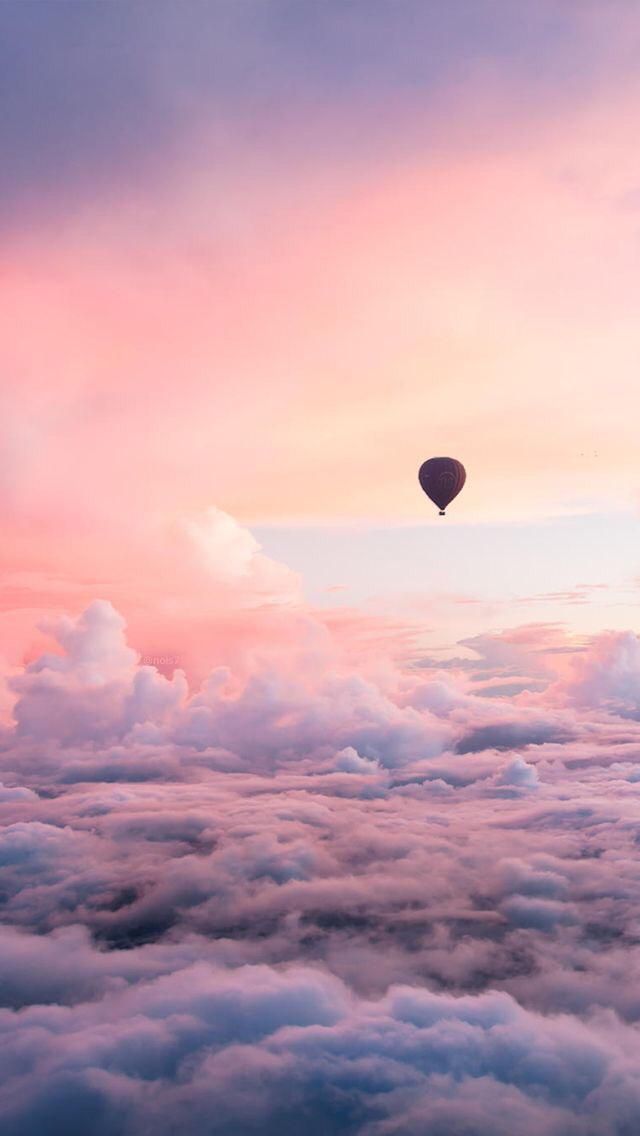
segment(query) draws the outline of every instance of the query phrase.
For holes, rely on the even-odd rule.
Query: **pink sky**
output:
[[[293,138],[281,146],[278,162],[256,159],[247,148],[231,147],[221,178],[217,152],[200,136],[167,177],[88,202],[74,215],[16,232],[4,247],[2,272],[5,469],[5,506],[18,517],[47,515],[53,528],[160,513],[174,516],[215,503],[242,521],[424,517],[413,469],[432,447],[461,454],[473,474],[455,512],[460,519],[521,518],[638,502],[629,480],[635,461],[636,368],[639,343],[634,297],[638,286],[636,138],[640,96],[626,86],[593,103],[561,105],[556,114],[529,118],[527,132],[486,141],[456,136],[429,150],[415,124],[386,163],[377,152],[345,162],[341,150],[298,158]]]
[[[365,589],[370,572],[347,526],[432,525],[434,514],[416,486],[416,468],[433,451],[462,458],[469,478],[446,523],[470,527],[455,557],[477,562],[476,525],[533,525],[575,515],[627,517],[630,545],[640,502],[637,483],[638,238],[639,174],[636,153],[640,90],[625,55],[625,26],[588,7],[565,26],[585,69],[582,81],[539,85],[536,72],[512,73],[506,24],[491,41],[501,66],[476,60],[459,76],[454,56],[428,88],[408,89],[382,67],[346,98],[312,88],[295,105],[277,92],[278,115],[231,91],[220,104],[193,101],[179,137],[69,198],[53,192],[5,223],[0,281],[1,491],[4,654],[15,660],[31,650],[35,625],[46,611],[76,610],[97,593],[118,603],[133,626],[145,624],[143,651],[179,633],[149,629],[219,611],[216,589],[229,574],[242,576],[256,549],[243,527],[299,531],[295,588],[284,587],[287,602],[317,601],[318,588],[359,582],[358,600],[405,592],[420,610],[413,564],[398,540],[396,576]],[[553,618],[553,612],[521,609],[523,595],[568,592],[581,583],[628,588],[638,567],[621,559],[599,562],[596,529],[571,568],[544,534],[540,543],[541,579],[526,583],[527,567],[513,540],[508,595],[520,603],[512,622]],[[304,531],[306,525],[342,525],[353,554],[348,579],[338,578],[329,560],[319,562],[309,594]],[[450,592],[495,603],[488,570],[451,582]],[[287,556],[256,589],[262,601],[288,577]],[[425,566],[423,599],[448,590]],[[542,15],[537,48],[556,66]],[[165,71],[166,90],[178,107],[181,89]],[[446,634],[452,640],[465,629],[448,619]],[[230,515],[203,538],[211,517]],[[115,143],[103,124],[105,153]],[[88,175],[96,164],[85,144]]]
[[[201,126],[166,175],[98,194],[71,214],[20,224],[4,243],[1,286],[3,394],[3,566],[7,587],[30,588],[28,572],[39,574],[32,606],[79,603],[96,583],[120,599],[129,618],[146,580],[156,574],[166,592],[184,586],[173,537],[215,506],[244,523],[431,522],[431,510],[416,488],[415,469],[433,449],[462,457],[470,474],[452,518],[457,522],[534,521],[557,515],[637,508],[637,365],[640,343],[636,309],[638,196],[635,148],[640,95],[626,78],[595,95],[510,114],[504,91],[480,76],[463,93],[441,92],[437,104],[438,146],[425,144],[419,116],[408,102],[392,109],[403,125],[388,160],[378,145],[345,158],[343,144],[300,153],[300,124],[290,120],[276,156],[226,141],[222,174],[219,148]],[[496,107],[502,98],[500,130],[477,138],[460,107]]]

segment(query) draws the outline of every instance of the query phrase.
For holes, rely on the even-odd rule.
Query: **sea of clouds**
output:
[[[438,666],[427,658],[366,668],[305,650],[293,665],[266,655],[242,675],[217,666],[200,688],[139,662],[120,614],[104,600],[49,628],[58,645],[5,679],[11,714],[0,731],[2,927],[0,931],[2,1130],[5,1136],[134,1136],[356,1133],[361,1136],[636,1136],[640,1128],[640,646],[636,635],[608,632],[573,651],[556,629],[534,627],[470,641],[466,657]]]

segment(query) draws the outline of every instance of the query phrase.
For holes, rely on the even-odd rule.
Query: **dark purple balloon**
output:
[[[422,489],[440,510],[440,515],[444,515],[444,510],[463,488],[466,478],[466,472],[463,465],[455,459],[447,457],[434,457],[424,462],[419,471],[419,479]]]

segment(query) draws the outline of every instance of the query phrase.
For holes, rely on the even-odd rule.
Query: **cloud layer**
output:
[[[170,678],[142,662],[128,645],[123,618],[107,601],[95,601],[80,615],[49,626],[53,648],[7,680],[14,714],[0,741],[4,921],[0,936],[3,1130],[11,1135],[105,1133],[273,1134],[305,1126],[311,1133],[566,1136],[631,1136],[640,1119],[638,794],[640,790],[639,659],[634,635],[606,633],[566,660],[557,629],[532,628],[476,642],[478,667],[380,666],[377,678],[349,665],[323,632],[318,658],[293,666],[287,654],[255,660],[250,674],[217,667],[200,689],[191,689],[179,669]],[[485,688],[506,673],[518,671],[520,694],[493,697]]]

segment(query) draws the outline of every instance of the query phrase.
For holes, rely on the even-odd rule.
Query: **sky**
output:
[[[632,0],[281,0],[3,0],[0,12],[0,794],[4,910],[0,939],[3,1129],[11,1136],[124,1136],[329,1132],[357,1136],[635,1136],[640,1126],[638,875],[640,740],[638,390],[640,257],[640,9]],[[434,453],[462,460],[468,482],[443,519],[419,489],[417,470]]]

